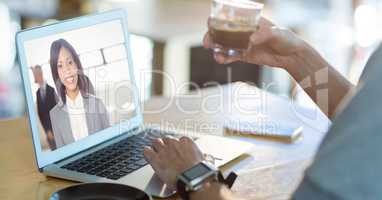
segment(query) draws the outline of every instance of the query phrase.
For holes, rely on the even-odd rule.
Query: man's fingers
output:
[[[188,149],[183,145],[182,144],[179,140],[171,137],[164,137],[163,140],[166,146],[166,150],[171,152],[166,152],[170,157],[173,156],[176,158],[183,160],[187,159],[187,156],[186,158],[185,154]]]
[[[184,136],[183,135],[180,139],[180,142],[184,144],[188,143],[192,143],[193,142],[191,138]]]
[[[224,64],[226,63],[226,59],[224,55],[225,54],[218,53],[214,53],[213,56],[216,62],[220,64]]]
[[[160,161],[158,157],[158,154],[150,147],[144,147],[144,149],[143,154],[146,160],[153,166],[154,170],[157,170],[160,165]]]
[[[168,136],[167,136],[163,138],[162,139],[164,144],[169,146],[174,147],[176,144],[177,146],[178,140],[172,137]]]
[[[151,160],[155,159],[156,155],[156,153],[151,147],[145,146],[144,149],[143,153],[145,157],[147,160]]]
[[[203,41],[203,47],[207,49],[221,48],[221,45],[214,43],[211,33],[210,29],[204,36]]]
[[[195,148],[194,145],[196,145],[190,138],[186,137],[182,137],[179,142],[181,147],[182,147],[183,152],[184,162],[189,162],[187,161],[192,160],[194,151],[193,149]]]
[[[210,47],[210,35],[208,31],[204,36],[203,41],[203,47],[207,49],[211,48]]]
[[[238,61],[242,60],[242,55],[228,56],[226,54],[222,53],[214,53],[214,58],[217,63],[222,64],[227,64]]]
[[[185,158],[189,159],[187,160],[185,160],[185,162],[189,162],[189,160],[197,160],[202,159],[202,154],[199,148],[195,142],[191,139],[187,137],[182,137],[180,140],[180,144],[181,146],[184,150]]]
[[[260,45],[270,40],[274,37],[273,28],[272,26],[264,26],[260,25],[258,30],[255,31],[250,37],[250,44],[253,45]]]
[[[203,44],[204,48],[212,48],[213,46],[213,44],[211,39],[211,35],[210,28],[211,20],[212,19],[208,18],[207,23],[208,30],[206,34],[204,36],[203,40]]]
[[[154,151],[158,153],[162,151],[164,147],[164,144],[162,140],[160,139],[154,139],[152,142],[152,146]]]
[[[176,139],[172,137],[171,137],[168,136],[163,138],[163,141],[166,146],[166,150],[172,151],[176,151],[177,152],[179,156],[181,156],[181,152],[182,150],[180,146],[180,142]]]

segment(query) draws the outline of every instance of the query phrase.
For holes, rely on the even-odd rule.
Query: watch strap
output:
[[[219,182],[224,184],[225,185],[229,188],[231,188],[235,181],[237,177],[237,174],[233,172],[230,173],[227,177],[228,178],[224,178],[224,177],[220,171],[218,171],[218,180]]]

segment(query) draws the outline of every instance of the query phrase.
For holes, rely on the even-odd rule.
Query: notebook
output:
[[[292,143],[296,141],[302,137],[303,127],[298,125],[284,122],[267,120],[262,119],[258,120],[252,119],[228,119],[224,124],[224,135],[236,135],[241,136],[254,137],[271,140],[287,143]]]

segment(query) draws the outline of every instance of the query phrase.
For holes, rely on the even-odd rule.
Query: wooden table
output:
[[[249,156],[228,165],[224,168],[234,170],[240,175],[233,188],[237,193],[244,195],[249,199],[288,199],[297,186],[303,174],[304,169],[308,166],[330,122],[321,112],[304,109],[295,105],[286,99],[279,98],[250,86],[239,83],[230,85],[206,89],[173,98],[155,97],[145,103],[144,108],[145,123],[152,125],[161,124],[161,128],[175,129],[189,133],[197,132],[205,134],[213,134],[222,135],[222,124],[227,117],[267,117],[273,120],[278,120],[301,124],[304,128],[304,137],[300,140],[293,144],[288,144],[251,138],[245,138],[255,144],[254,148],[249,152]],[[35,163],[29,127],[26,117],[16,119],[0,121],[0,199],[4,200],[11,199],[47,199],[53,191],[72,184],[72,182],[45,176],[38,172]]]

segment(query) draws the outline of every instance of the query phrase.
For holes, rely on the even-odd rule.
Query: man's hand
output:
[[[309,83],[310,87],[303,87],[305,91],[310,97],[321,109],[327,116],[331,118],[335,116],[335,112],[338,106],[346,95],[354,86],[344,77],[338,72],[311,46],[292,32],[286,29],[279,28],[265,18],[261,18],[259,24],[259,29],[254,32],[250,37],[248,48],[237,55],[231,56],[220,53],[214,53],[214,57],[217,62],[223,64],[227,64],[232,62],[239,61],[261,65],[265,65],[273,67],[279,67],[284,69],[298,82]],[[211,33],[211,26],[204,38],[204,47],[213,49],[214,47],[225,48],[214,42]],[[323,94],[320,88],[328,88],[328,93]],[[324,98],[328,101],[323,101]]]
[[[195,143],[189,138],[183,137],[179,140],[173,138],[165,137],[166,138],[153,140],[152,147],[145,147],[144,154],[145,158],[151,165],[160,179],[170,187],[175,189],[176,183],[176,179],[179,174],[190,168],[203,160],[203,155]]]
[[[261,65],[266,65],[276,67],[286,67],[294,65],[297,58],[297,54],[305,49],[307,45],[304,41],[299,38],[292,32],[286,29],[279,28],[265,18],[261,18],[259,24],[259,29],[252,34],[250,39],[250,43],[247,50],[243,51],[240,55],[230,56],[220,53],[214,53],[214,57],[217,62],[222,64],[226,64],[237,61],[241,61]],[[204,36],[204,48],[213,48],[220,45],[214,43],[213,39],[211,36],[211,27],[208,27],[210,31]]]

